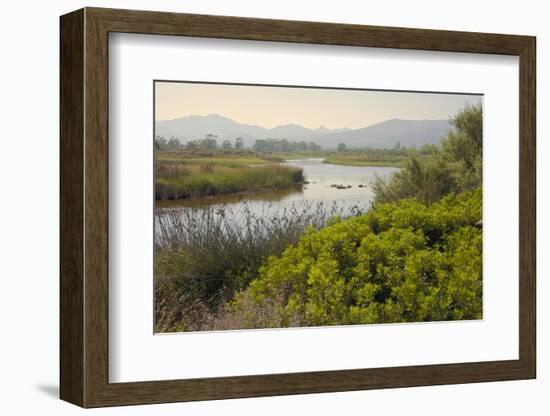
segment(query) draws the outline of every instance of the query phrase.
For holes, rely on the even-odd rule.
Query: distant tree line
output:
[[[174,137],[167,139],[165,138],[160,136],[156,136],[154,140],[154,145],[156,149],[163,150],[172,150],[170,151],[177,150],[183,148],[183,146],[180,140]]]
[[[417,146],[413,145],[408,147],[403,146],[398,142],[391,148],[373,148],[369,146],[359,147],[349,147],[344,143],[338,143],[335,150],[339,153],[355,153],[360,152],[362,153],[379,154],[401,156],[408,156],[412,153],[419,155],[429,155],[433,153],[433,151],[437,149],[437,145],[433,144],[425,144],[421,146]]]
[[[303,141],[297,142],[289,141],[285,139],[267,138],[269,139],[264,139],[256,140],[253,146],[253,150],[260,153],[277,153],[300,152],[316,152],[322,150],[323,147],[313,142],[307,142]]]
[[[207,134],[204,138],[187,141],[186,143],[175,137],[168,139],[157,135],[154,142],[157,149],[171,151],[182,149],[197,150],[214,150],[218,149],[229,150],[233,149],[238,150],[244,150],[244,141],[242,137],[238,137],[233,141],[226,139],[222,140],[220,145],[218,142],[218,136],[213,134]],[[299,141],[290,141],[286,139],[269,138],[256,140],[252,148],[255,152],[262,153],[281,153],[304,152],[319,152],[324,150],[322,146],[313,142]],[[411,147],[401,146],[399,142],[392,148],[387,148],[381,149],[368,147],[347,147],[345,143],[338,143],[336,149],[337,153],[352,153],[363,152],[373,154],[379,154],[401,156],[409,156],[411,151],[418,155],[430,155],[437,149],[438,145],[428,144],[418,147]]]
[[[242,137],[237,137],[234,142],[225,138],[221,143],[221,147],[218,143],[218,136],[213,134],[207,134],[204,138],[200,139],[192,140],[183,143],[177,138],[173,137],[169,139],[159,136],[155,137],[155,146],[157,149],[170,151],[182,149],[197,150],[213,150],[218,149],[229,150],[233,149],[238,150],[244,149],[244,141]],[[315,143],[302,141],[298,142],[290,141],[283,139],[268,138],[256,140],[252,147],[255,152],[262,153],[277,153],[300,152],[317,152],[322,150],[322,146]]]
[[[218,148],[217,135],[211,134],[207,134],[204,138],[193,140],[183,143],[180,139],[173,137],[169,139],[160,136],[156,136],[154,142],[155,148],[162,150],[166,150],[170,151],[182,149],[199,150],[214,150]],[[240,150],[244,148],[243,137],[237,137],[233,143],[229,140],[223,140],[221,147],[222,149],[227,150],[233,149]]]
[[[212,150],[217,148],[217,140],[215,139],[219,136],[212,134],[207,134],[205,138],[196,140],[188,141],[185,146],[190,149]]]

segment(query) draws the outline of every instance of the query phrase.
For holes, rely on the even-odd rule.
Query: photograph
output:
[[[154,81],[154,295],[155,333],[476,320],[483,318],[482,241],[482,190],[483,98],[482,94],[442,93],[171,81]]]

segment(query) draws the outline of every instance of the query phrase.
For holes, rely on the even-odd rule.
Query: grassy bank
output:
[[[212,152],[197,152],[179,151],[173,152],[161,151],[157,151],[156,160],[163,162],[178,162],[187,165],[198,165],[206,163],[219,166],[232,167],[238,167],[244,165],[262,165],[281,162],[285,159],[274,155],[261,155],[251,152],[224,152],[220,151]]]
[[[301,169],[281,165],[273,163],[275,159],[262,157],[252,154],[218,154],[211,156],[192,154],[187,154],[183,152],[158,152],[155,164],[156,173],[155,194],[157,200],[167,200],[249,192],[270,191],[288,188],[304,181]]]
[[[322,163],[340,165],[364,167],[366,166],[385,167],[402,167],[406,159],[406,156],[389,155],[379,156],[379,157],[367,155],[352,155],[334,156],[326,158]]]

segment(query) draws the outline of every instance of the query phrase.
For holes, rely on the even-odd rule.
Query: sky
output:
[[[261,126],[267,128],[288,124],[298,124],[308,128],[363,128],[390,119],[396,118],[414,120],[437,119],[449,119],[467,104],[476,104],[482,102],[482,96],[476,95],[362,90],[303,88],[218,84],[204,84],[162,81],[155,83],[155,113],[156,121],[166,120],[195,115],[219,114],[241,123]]]

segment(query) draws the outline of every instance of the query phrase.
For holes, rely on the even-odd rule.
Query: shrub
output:
[[[398,203],[381,204],[362,216],[339,222],[317,231],[310,228],[296,244],[287,248],[280,257],[272,257],[260,268],[258,276],[246,289],[239,292],[227,307],[227,314],[244,328],[305,326],[480,319],[482,315],[482,270],[481,189],[457,195],[452,194],[429,206],[412,199],[404,200]]]

